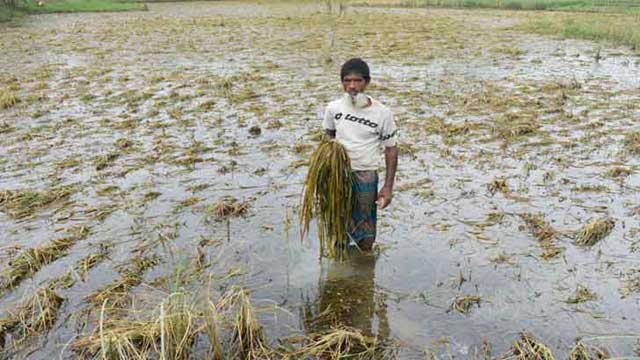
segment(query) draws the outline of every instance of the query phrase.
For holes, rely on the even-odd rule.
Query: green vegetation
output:
[[[640,16],[628,14],[576,14],[559,13],[555,14],[549,14],[543,18],[536,16],[532,16],[517,27],[522,30],[551,35],[559,35],[566,38],[575,38],[599,41],[608,41],[615,44],[631,46],[635,50],[640,51]],[[640,10],[633,10],[639,14]],[[632,9],[640,9],[635,7]]]
[[[379,6],[384,7],[391,6],[416,8],[429,7],[462,8],[493,8],[515,10],[543,10],[566,11],[607,12],[640,13],[640,3],[636,0],[525,0],[414,0],[386,1],[367,1],[363,3],[353,4],[363,6]]]
[[[126,11],[147,10],[146,4],[141,3],[131,0],[51,0],[47,1],[27,0],[23,1],[13,0],[2,0],[0,3],[0,22],[5,22],[22,15],[27,14],[56,13],[95,12],[109,12]]]
[[[147,9],[146,5],[129,0],[69,0],[43,1],[41,6],[39,6],[37,1],[29,0],[24,2],[23,8],[29,13],[48,13],[71,12],[111,12],[120,11],[143,10]]]

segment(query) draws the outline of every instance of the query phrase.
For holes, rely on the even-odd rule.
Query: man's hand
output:
[[[387,207],[391,202],[392,198],[392,188],[384,185],[378,194],[378,198],[376,202],[377,203],[379,208],[383,209]]]

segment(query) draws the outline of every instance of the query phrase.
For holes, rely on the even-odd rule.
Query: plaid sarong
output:
[[[377,207],[376,203],[378,191],[378,176],[377,171],[353,171],[352,198],[353,205],[351,221],[349,225],[349,235],[353,241],[359,243],[366,238],[371,238],[375,239],[376,235]]]

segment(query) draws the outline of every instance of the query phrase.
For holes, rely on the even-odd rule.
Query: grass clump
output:
[[[318,220],[318,237],[320,241],[320,255],[335,258],[342,258],[346,250],[347,240],[347,226],[351,218],[352,204],[352,177],[350,160],[344,147],[336,141],[323,141],[312,155],[309,164],[309,170],[306,178],[301,207],[300,221],[302,226],[301,234],[303,238],[308,233],[311,219],[316,216]]]
[[[364,359],[373,358],[378,353],[380,348],[376,339],[365,335],[357,329],[347,327],[343,326],[339,326],[322,333],[312,335],[306,340],[306,344],[296,351],[289,355],[293,358],[308,357],[333,360],[346,359]]]
[[[0,209],[13,219],[21,219],[32,215],[37,211],[55,202],[68,198],[75,190],[75,185],[62,186],[54,187],[50,189],[42,191],[30,190],[10,190],[0,191]]]
[[[576,304],[589,301],[595,300],[598,298],[597,294],[593,292],[583,285],[579,285],[576,290],[573,296],[571,296],[567,299],[567,303],[572,304]]]
[[[246,290],[241,289],[236,291],[234,297],[234,301],[237,305],[238,309],[233,326],[233,336],[235,348],[237,353],[233,358],[252,359],[262,359],[267,358],[270,351],[267,345],[262,328],[259,324],[257,317]]]
[[[228,217],[245,215],[248,211],[250,207],[250,202],[242,202],[235,198],[230,196],[226,196],[219,199],[217,203],[210,205],[205,208],[205,212],[208,217],[212,216],[219,219]]]
[[[12,310],[8,310],[8,316],[0,320],[0,341],[4,342],[5,335],[10,334],[14,343],[19,343],[25,340],[30,336],[47,331],[53,327],[58,317],[58,311],[64,300],[63,298],[58,295],[52,287],[44,287],[37,290],[33,296],[26,301],[26,303]]]
[[[551,351],[548,347],[531,336],[527,334],[521,334],[521,338],[512,345],[512,356],[505,357],[509,359],[526,360],[553,360],[555,359]]]
[[[636,131],[627,134],[624,139],[624,145],[628,152],[635,155],[640,154],[640,131]]]
[[[529,230],[538,241],[543,251],[542,257],[546,260],[556,257],[562,253],[563,248],[555,244],[555,238],[557,233],[545,220],[543,214],[536,214],[524,213],[519,215],[526,224]]]
[[[463,296],[457,296],[453,301],[451,305],[451,310],[464,314],[468,314],[474,305],[480,306],[481,297],[476,295],[465,295]]]
[[[18,99],[14,93],[8,90],[4,89],[0,90],[0,109],[8,109],[14,106],[18,103]]]
[[[586,225],[577,232],[575,241],[577,245],[586,246],[592,246],[610,234],[613,229],[615,225],[615,221],[613,219],[606,217],[602,218],[598,218],[590,220]]]
[[[606,350],[593,346],[585,344],[581,341],[577,341],[576,345],[572,348],[569,354],[569,360],[595,360],[606,359],[611,358],[609,354]]]
[[[81,239],[86,238],[89,234],[89,230],[85,225],[69,229],[69,236],[53,240],[45,245],[34,248],[28,248],[11,261],[10,265],[2,274],[2,284],[0,284],[0,289],[7,289],[12,288],[19,284],[22,280],[36,273],[45,266],[66,255],[68,249]]]

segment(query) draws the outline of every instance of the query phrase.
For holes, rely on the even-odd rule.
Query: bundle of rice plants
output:
[[[615,221],[613,219],[605,217],[606,218],[598,218],[590,220],[586,225],[577,232],[575,241],[577,245],[586,246],[592,246],[607,236],[613,229],[615,225]]]
[[[320,241],[320,255],[335,258],[344,258],[347,246],[347,227],[351,218],[352,206],[352,177],[350,160],[344,147],[336,141],[328,141],[324,140],[318,147],[312,155],[309,164],[309,170],[305,182],[300,219],[303,239],[309,230],[309,225],[313,217],[317,217],[318,225],[318,237]]]

